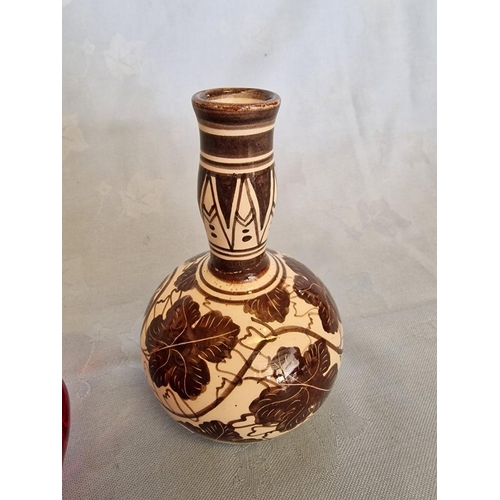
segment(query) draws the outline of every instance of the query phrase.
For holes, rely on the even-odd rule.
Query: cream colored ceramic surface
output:
[[[261,255],[265,249],[277,199],[277,184],[274,169],[274,152],[272,150],[261,155],[239,158],[216,157],[201,151],[199,165],[210,173],[204,177],[200,190],[199,206],[211,251],[215,255],[226,260],[234,261],[247,260]],[[221,195],[217,185],[228,181],[219,175],[238,173],[228,221],[223,215],[220,196],[227,197],[227,192]],[[201,130],[215,136],[237,137],[254,135],[272,131],[274,126],[248,128],[243,130],[215,129],[199,125]],[[269,177],[270,193],[267,206],[263,208],[259,202],[258,190],[252,181],[251,174],[271,168],[271,173]],[[233,170],[236,165],[238,170]]]
[[[324,330],[318,308],[297,295],[296,286],[302,278],[285,262],[283,254],[269,253],[272,272],[249,285],[220,283],[219,292],[210,295],[205,285],[200,285],[199,276],[210,274],[206,267],[207,254],[185,263],[175,270],[158,288],[147,310],[141,336],[142,359],[149,383],[159,401],[175,420],[209,431],[209,436],[216,439],[214,425],[221,428],[222,439],[237,442],[243,439],[268,439],[290,430],[306,420],[320,405],[328,393],[329,388],[314,387],[294,379],[300,359],[304,360],[319,345],[325,348],[320,362],[315,365],[321,372],[319,376],[330,374],[332,383],[340,363],[342,343],[342,327],[339,320],[337,332],[329,333]],[[185,398],[169,384],[158,386],[152,379],[150,366],[151,354],[147,347],[146,337],[154,319],[160,317],[164,320],[175,303],[182,299],[199,311],[197,324],[201,324],[204,315],[219,311],[227,325],[230,320],[240,328],[233,347],[224,359],[217,363],[206,361],[210,380],[195,397]],[[269,420],[263,413],[267,410],[260,408],[259,415],[266,425],[259,423],[250,409],[252,402],[257,402],[268,388],[290,392],[290,402],[278,394],[278,400],[270,401],[273,417]],[[160,349],[176,349],[188,365],[191,354],[189,342],[178,342],[188,329],[197,326],[189,322],[189,311],[183,312],[178,337],[171,343],[165,343]],[[289,305],[285,309],[285,317],[272,310],[275,305],[278,309],[288,302],[284,295],[274,296],[277,285],[289,296]],[[166,369],[170,362],[163,357],[159,370]],[[187,374],[182,370],[177,370],[171,377]],[[276,415],[281,415],[284,423],[278,424]],[[208,356],[200,351],[199,355],[206,360]],[[266,317],[272,321],[263,321],[257,317]],[[310,283],[311,291],[318,284]],[[260,297],[261,302],[250,302]],[[254,294],[251,290],[262,288]],[[297,385],[301,386],[297,396]]]

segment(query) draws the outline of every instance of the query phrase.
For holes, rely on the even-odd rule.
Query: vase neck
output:
[[[273,135],[275,118],[279,107],[279,97],[272,93],[253,89],[217,89],[196,94],[193,98],[193,106],[198,119],[200,134],[200,164],[198,180],[198,201],[211,252],[209,270],[222,279],[241,281],[256,278],[268,269],[269,260],[266,254],[266,246],[270,224],[273,216],[276,200],[276,180],[274,170]]]

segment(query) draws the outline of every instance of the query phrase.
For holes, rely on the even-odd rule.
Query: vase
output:
[[[337,307],[326,287],[307,267],[289,256],[266,248],[270,224],[275,209],[277,189],[274,165],[273,132],[281,98],[276,93],[259,89],[222,88],[198,92],[191,98],[200,132],[200,156],[197,191],[199,208],[209,243],[209,251],[190,258],[168,275],[155,292],[146,310],[141,336],[141,356],[146,376],[155,396],[171,417],[191,431],[212,439],[234,443],[256,442],[270,439],[290,431],[306,421],[318,410],[332,389],[341,361],[343,331]]]

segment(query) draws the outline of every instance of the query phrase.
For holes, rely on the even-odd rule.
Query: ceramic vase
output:
[[[222,88],[198,92],[192,99],[200,134],[200,157],[197,192],[199,208],[211,251],[190,258],[168,275],[155,292],[147,308],[141,335],[141,355],[146,376],[155,396],[171,417],[191,431],[212,439],[234,443],[256,442],[273,438],[294,429],[307,420],[317,411],[330,393],[340,365],[342,350],[342,326],[335,302],[322,282],[305,266],[293,258],[265,247],[276,202],[277,188],[274,165],[273,132],[281,98],[276,93],[259,89]]]

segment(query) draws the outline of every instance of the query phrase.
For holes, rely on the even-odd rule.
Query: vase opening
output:
[[[198,92],[193,97],[193,104],[205,107],[222,107],[227,106],[233,108],[237,107],[248,108],[253,108],[279,106],[280,102],[279,96],[275,93],[267,90],[251,88],[217,88]]]

